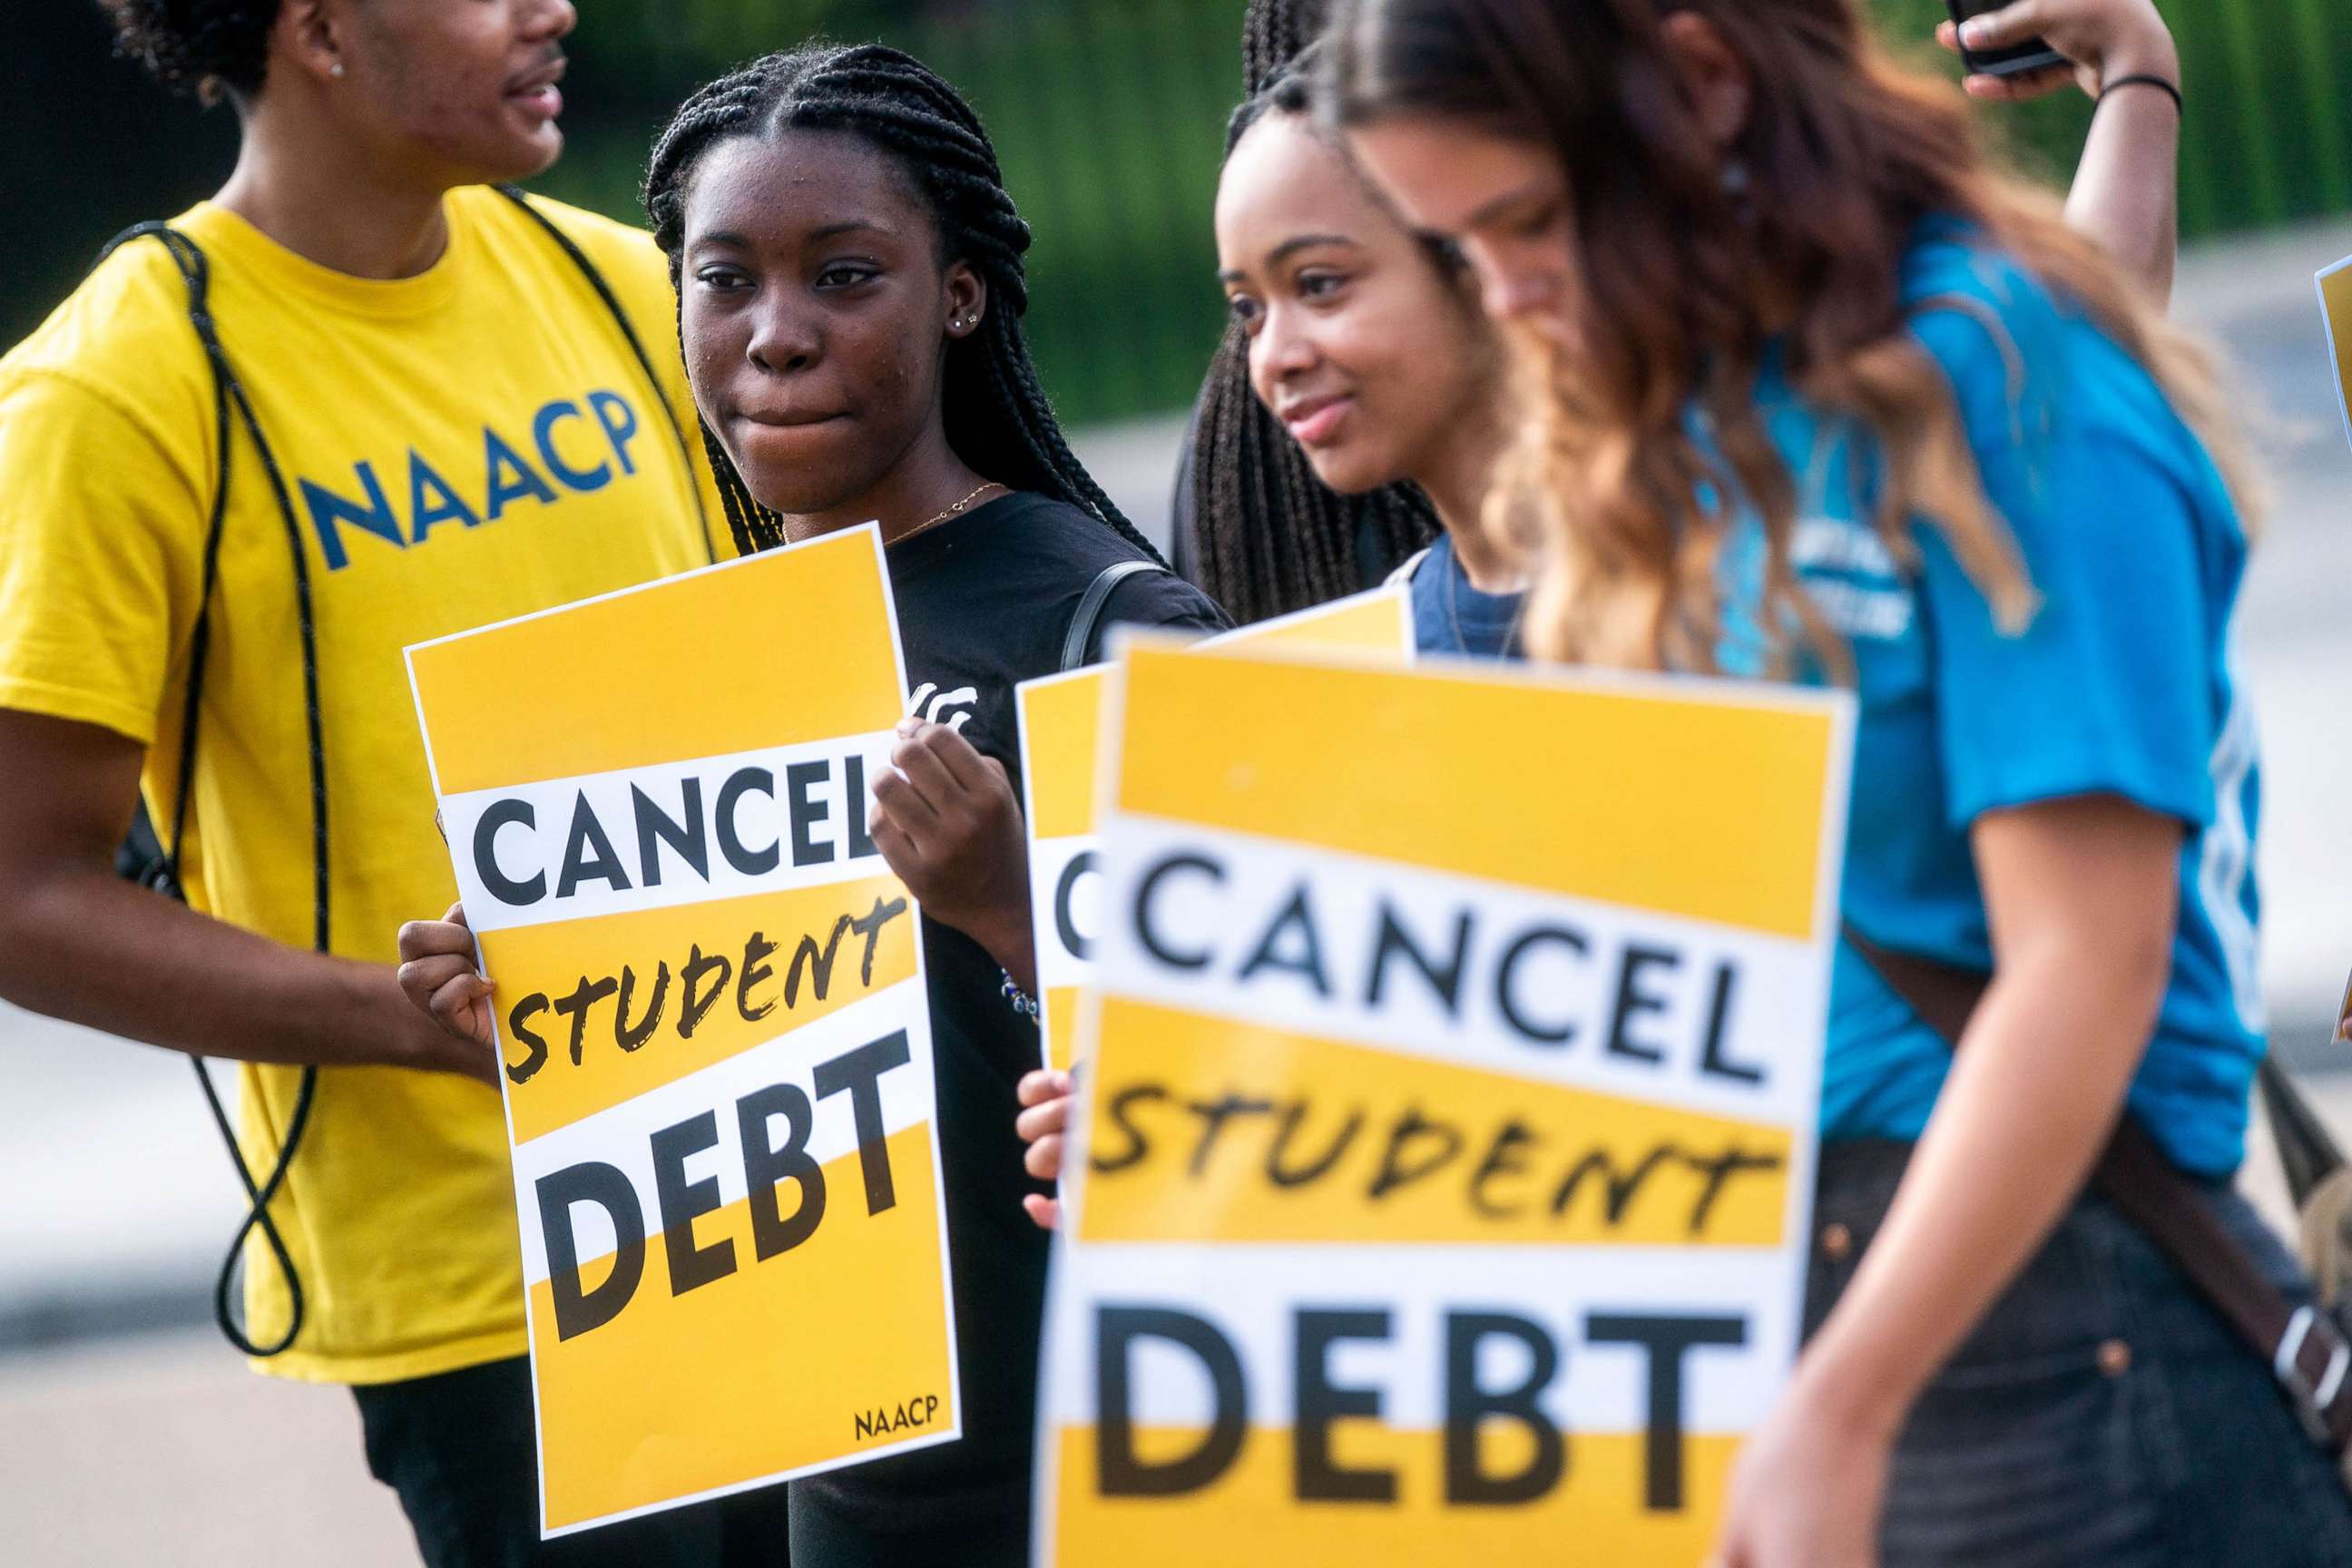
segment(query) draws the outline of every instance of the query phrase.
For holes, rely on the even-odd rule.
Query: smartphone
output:
[[[2055,67],[2067,67],[2071,62],[2037,37],[2006,47],[1985,52],[1961,47],[1962,60],[1969,73],[2004,77],[2030,74]],[[1947,7],[1956,26],[1975,16],[2004,8],[2010,0],[1946,0]]]

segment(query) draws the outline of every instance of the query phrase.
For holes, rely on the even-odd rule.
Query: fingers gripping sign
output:
[[[396,980],[408,999],[451,1035],[482,1047],[476,1077],[496,1082],[490,1005],[494,984],[478,970],[475,942],[461,905],[453,904],[440,921],[406,921],[398,932],[399,968]]]
[[[1023,816],[1003,765],[978,752],[955,727],[912,716],[900,723],[887,768],[877,777],[868,835],[928,915],[980,942],[1025,993],[1037,989],[1027,849]],[[1028,1147],[1024,1161],[1030,1174],[1044,1182],[1057,1180],[1071,1089],[1068,1074],[1039,1071],[1025,1076],[1018,1089],[1024,1110],[1015,1125]],[[1033,1223],[1050,1230],[1058,1223],[1058,1201],[1034,1193],[1022,1201]]]
[[[979,752],[955,728],[911,716],[899,725],[889,764],[875,780],[868,834],[893,872],[905,883],[927,915],[978,941],[1025,992],[1036,984],[1029,898],[1029,879],[1022,813],[1003,764]]]
[[[1023,1110],[1016,1120],[1016,1131],[1028,1147],[1024,1154],[1024,1167],[1030,1175],[1043,1182],[1059,1182],[1065,1142],[1076,1088],[1072,1073],[1041,1068],[1022,1077],[1015,1092]],[[1039,1228],[1055,1229],[1061,1214],[1058,1200],[1033,1194],[1024,1198],[1024,1207]]]

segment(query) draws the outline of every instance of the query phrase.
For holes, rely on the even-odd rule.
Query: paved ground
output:
[[[35,1565],[333,1563],[356,1568],[414,1561],[390,1498],[366,1479],[348,1395],[252,1378],[203,1327],[212,1269],[236,1213],[235,1188],[183,1060],[0,1009],[0,1563]],[[2193,254],[2184,265],[2177,312],[2221,337],[2267,404],[2278,507],[2246,595],[2242,663],[2263,707],[2266,793],[2263,868],[2269,901],[2266,970],[2279,1043],[2300,1066],[2326,1068],[2330,1054],[2314,1044],[2352,958],[2352,821],[2346,820],[2352,752],[2344,692],[2352,677],[2352,531],[2345,528],[2352,466],[2320,346],[2312,272],[2352,250],[2352,224]],[[1079,445],[1114,495],[1146,526],[1162,532],[1179,423],[1160,421],[1096,434]],[[2328,1074],[2317,1086],[2337,1124],[2352,1135],[2352,1074]],[[2268,1158],[2258,1150],[2249,1163],[2249,1186],[2275,1205]]]
[[[415,1568],[416,1552],[393,1495],[366,1475],[354,1405],[346,1390],[256,1378],[206,1329],[100,1341],[0,1359],[0,1561],[17,1568]]]

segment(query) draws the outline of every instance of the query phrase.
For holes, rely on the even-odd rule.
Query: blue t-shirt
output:
[[[2241,1163],[2250,1088],[2265,1029],[2256,975],[2258,772],[2252,716],[2230,662],[2231,622],[2247,552],[2244,535],[2213,463],[2138,363],[2011,260],[1944,222],[1924,226],[1903,268],[1913,335],[1948,375],[1993,507],[2009,526],[2041,606],[2022,634],[2003,635],[1987,601],[1932,525],[1916,525],[1917,567],[1902,571],[1867,523],[1872,444],[1801,404],[1769,361],[1758,387],[1770,433],[1800,489],[1794,562],[1815,603],[1853,649],[1860,709],[1843,889],[1844,918],[1882,946],[1979,971],[1992,964],[1986,916],[1967,834],[1987,811],[2106,792],[2185,824],[2172,971],[2154,1037],[2130,1091],[2130,1109],[2181,1167],[2218,1177]],[[1918,1137],[1945,1080],[1951,1052],[1843,942],[1834,966],[1821,1120],[1824,1138]],[[1762,531],[1752,519],[1736,527],[1726,553],[1727,672],[1759,674]],[[1419,646],[1457,652],[1434,551],[1412,581]]]
[[[1473,586],[1454,552],[1451,537],[1442,534],[1412,567],[1410,577],[1411,608],[1419,652],[1489,659],[1523,658],[1517,633],[1524,595],[1517,594],[1489,595]]]

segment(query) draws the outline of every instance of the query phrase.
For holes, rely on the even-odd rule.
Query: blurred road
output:
[[[212,1272],[238,1210],[235,1185],[184,1061],[0,1007],[0,1561],[32,1568],[127,1563],[383,1565],[415,1561],[394,1505],[366,1476],[347,1394],[251,1377],[205,1328]],[[2267,896],[2265,972],[2278,1046],[2299,1068],[2328,1069],[2330,1053],[2318,1046],[2352,953],[2352,831],[2343,782],[2352,777],[2352,616],[2351,458],[2323,351],[2312,273],[2352,251],[2352,223],[2202,249],[2184,258],[2175,313],[2219,337],[2266,407],[2277,507],[2254,567],[2242,614],[2242,668],[2262,705],[2266,787],[2261,866]],[[1181,419],[1091,433],[1081,452],[1129,513],[1162,537]],[[2337,1125],[2352,1135],[2352,1076],[2326,1071],[2315,1083]],[[2249,1162],[2247,1186],[2275,1206],[2275,1174],[2259,1148]]]

